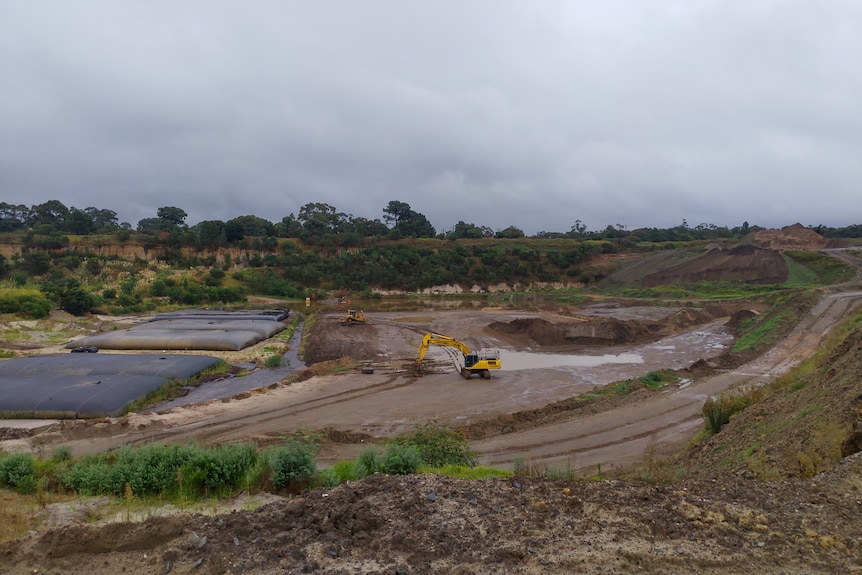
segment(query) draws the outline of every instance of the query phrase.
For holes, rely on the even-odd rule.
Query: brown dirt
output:
[[[714,281],[741,281],[754,284],[780,284],[787,280],[789,271],[783,257],[776,250],[759,248],[751,245],[742,245],[727,249],[713,249],[696,258],[691,259],[657,273],[646,275],[641,282],[646,287],[650,287],[685,282]]]
[[[433,476],[373,477],[329,490],[319,489],[256,509],[213,515],[181,513],[129,523],[87,524],[82,520],[0,545],[0,573],[302,573],[785,573],[862,573],[862,457],[850,454],[812,479],[788,472],[781,481],[762,481],[769,464],[793,467],[793,449],[806,439],[766,425],[773,416],[783,421],[796,409],[798,427],[820,412],[829,420],[841,404],[838,424],[852,427],[861,414],[857,404],[862,343],[851,344],[830,363],[835,371],[824,387],[804,385],[782,400],[799,404],[769,403],[732,421],[729,430],[698,446],[685,478],[670,485],[618,480],[549,481],[523,478],[475,482]],[[640,319],[609,319],[602,309],[559,312],[521,309],[427,310],[421,314],[369,313],[371,325],[342,327],[319,320],[309,350],[333,348],[374,369],[374,374],[327,374],[326,352],[315,367],[271,389],[150,415],[138,414],[95,422],[62,422],[26,437],[2,442],[2,449],[45,452],[55,445],[69,445],[78,454],[144,441],[272,441],[293,430],[309,426],[327,431],[321,463],[354,456],[364,444],[432,419],[474,430],[472,444],[485,464],[508,466],[522,458],[535,469],[569,467],[582,477],[636,472],[641,477],[662,477],[664,456],[677,452],[701,426],[698,410],[704,399],[734,385],[772,380],[812,354],[829,329],[862,299],[855,286],[825,296],[770,353],[728,370],[708,366],[721,364],[705,354],[686,384],[660,393],[635,393],[626,400],[576,409],[565,409],[565,399],[594,387],[587,368],[542,368],[497,372],[491,381],[460,379],[440,349],[432,359],[440,373],[417,379],[403,373],[425,331],[455,335],[471,346],[580,352],[593,342],[592,354],[621,353],[621,344],[643,350],[702,332],[718,337],[720,325],[741,309],[685,311],[656,320],[651,309],[638,310]],[[645,372],[648,365],[599,368],[610,381]],[[762,441],[775,442],[776,449],[748,454],[744,450]],[[712,467],[704,474],[700,462],[711,459]],[[727,437],[743,437],[728,448]]]
[[[585,573],[666,573],[777,574],[848,573],[859,567],[858,540],[849,539],[845,533],[860,534],[853,500],[826,488],[814,495],[792,483],[761,483],[753,487],[707,482],[666,486],[618,481],[549,481],[519,478],[475,482],[435,476],[373,477],[329,490],[321,489],[253,510],[214,516],[183,513],[131,523],[69,526],[0,546],[0,566],[6,574],[61,573],[219,574],[228,573],[416,573]],[[834,474],[836,481],[861,471],[857,457]]]
[[[764,248],[780,251],[794,250],[809,251],[815,251],[827,248],[838,248],[843,247],[842,242],[832,239],[828,240],[813,230],[796,223],[778,230],[773,229],[759,230],[750,234],[746,239],[750,242]]]

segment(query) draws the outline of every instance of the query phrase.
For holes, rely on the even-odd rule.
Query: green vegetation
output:
[[[819,252],[801,251],[789,251],[784,254],[791,270],[791,278],[794,278],[793,269],[799,270],[801,265],[804,270],[796,279],[803,285],[831,285],[850,280],[856,273],[853,267],[838,259]],[[788,284],[795,283],[788,280]]]
[[[662,370],[658,371],[653,371],[637,378],[617,381],[600,388],[594,389],[592,393],[583,395],[575,399],[581,399],[588,401],[603,397],[624,397],[640,389],[647,389],[653,391],[659,390],[671,383],[675,383],[679,381],[679,377],[667,370]]]
[[[415,449],[423,464],[435,467],[451,464],[472,467],[477,465],[476,454],[468,448],[464,434],[432,422],[415,425],[411,433],[397,437],[391,442],[392,447],[401,446]]]
[[[722,427],[730,421],[731,416],[741,411],[750,405],[753,401],[752,395],[744,393],[734,392],[730,392],[721,395],[716,398],[708,398],[704,404],[701,411],[706,423],[708,430],[715,434],[719,433]]]
[[[0,297],[0,310],[28,317],[45,317],[46,300],[76,315],[92,311],[115,314],[138,313],[177,306],[244,306],[249,294],[298,299],[345,289],[370,298],[376,289],[416,292],[449,283],[488,289],[501,284],[523,293],[555,292],[561,303],[576,303],[593,297],[582,288],[594,288],[619,265],[604,256],[636,252],[675,253],[677,258],[696,256],[709,242],[735,243],[760,227],[744,224],[733,229],[706,224],[630,230],[618,226],[590,232],[578,221],[566,232],[541,232],[530,238],[514,226],[496,232],[474,223],[460,222],[449,232],[437,234],[426,218],[401,201],[390,201],[382,211],[382,219],[355,218],[323,203],[309,203],[275,223],[252,215],[188,226],[184,209],[172,206],[159,208],[155,218],[144,218],[135,226],[119,223],[115,212],[98,208],[70,209],[55,200],[30,207],[0,203],[0,233],[7,244],[19,246],[20,255],[0,258],[0,277],[37,284],[41,297],[34,300]],[[785,286],[761,286],[738,282],[703,282],[651,288],[616,287],[604,293],[635,298],[714,299],[757,298],[788,287],[822,285],[849,278],[850,268],[831,257],[807,252],[787,252],[791,278]],[[147,257],[100,256],[105,246],[119,244]],[[858,227],[835,229],[820,227],[817,231],[839,237],[854,237]],[[565,294],[549,286],[569,285]]]
[[[317,434],[299,432],[284,438],[284,443],[259,450],[254,444],[230,444],[208,447],[193,445],[149,445],[138,447],[125,446],[111,452],[86,456],[74,461],[68,447],[56,448],[49,459],[39,459],[30,454],[0,454],[0,487],[26,494],[49,491],[85,495],[107,495],[120,498],[149,497],[185,503],[207,497],[227,497],[244,490],[267,490],[294,493],[320,485],[332,486],[347,480],[358,479],[374,473],[407,474],[421,472],[438,472],[458,476],[488,477],[506,474],[498,470],[476,469],[475,453],[469,449],[463,435],[433,423],[420,425],[382,447],[368,446],[355,462],[338,462],[333,468],[318,471],[315,460],[320,438]]]
[[[758,315],[747,320],[739,327],[739,335],[732,349],[735,354],[748,351],[760,351],[772,345],[795,324],[802,312],[810,308],[819,298],[820,294],[813,290],[803,290],[784,293],[773,294],[771,298],[773,306],[769,313]]]
[[[22,287],[2,287],[0,290],[0,313],[18,314],[25,318],[40,319],[47,317],[52,307],[52,302],[47,298],[37,289]]]

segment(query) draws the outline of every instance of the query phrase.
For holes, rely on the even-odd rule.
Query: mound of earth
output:
[[[789,273],[787,265],[782,255],[777,251],[746,244],[729,249],[713,249],[699,256],[658,272],[647,275],[642,279],[642,286],[649,287],[679,283],[689,283],[705,281],[737,281],[752,284],[779,284],[786,281]]]
[[[780,251],[815,251],[827,248],[843,247],[843,243],[836,240],[828,240],[810,228],[806,228],[799,223],[779,229],[759,230],[748,235],[746,240],[751,243],[764,248]]]
[[[832,499],[828,486],[814,503],[800,486],[788,483],[648,485],[617,481],[551,481],[519,478],[471,481],[428,475],[374,476],[331,489],[319,489],[253,510],[214,516],[183,514],[150,518],[140,523],[68,526],[0,545],[2,573],[72,572],[102,575],[126,572],[160,574],[213,573],[384,573],[409,574],[442,573],[685,573],[765,574],[849,572],[860,565],[856,546],[861,526],[849,516],[834,520],[847,498]],[[804,517],[797,512],[801,506],[811,510]],[[847,463],[858,473],[859,463]]]
[[[507,322],[497,321],[488,325],[489,329],[503,334],[519,337],[524,345],[552,348],[561,348],[574,345],[581,346],[605,346],[647,342],[714,319],[712,314],[704,310],[686,308],[678,311],[661,320],[622,320],[617,318],[582,315],[566,322],[551,322],[542,318],[520,318]]]
[[[375,344],[377,340],[377,329],[371,324],[343,324],[325,318],[315,324],[314,329],[310,331],[305,343],[304,356],[304,363],[308,365],[345,358],[350,358],[356,361],[362,361],[373,360],[380,353]]]

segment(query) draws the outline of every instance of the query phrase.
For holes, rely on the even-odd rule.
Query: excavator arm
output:
[[[460,350],[465,355],[470,354],[470,349],[463,343],[450,337],[444,335],[432,333],[429,333],[424,336],[419,348],[417,363],[421,364],[430,345],[435,345],[447,347],[454,347]]]
[[[467,379],[471,379],[473,374],[477,373],[486,379],[490,379],[489,369],[500,369],[500,363],[499,352],[491,352],[482,356],[472,352],[467,345],[451,337],[434,333],[429,333],[424,336],[419,348],[414,370],[414,375],[421,375],[422,363],[430,345],[434,345],[457,348],[464,355],[464,365],[461,369],[461,375]]]

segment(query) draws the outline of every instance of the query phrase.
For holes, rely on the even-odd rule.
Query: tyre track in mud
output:
[[[138,441],[153,441],[167,435],[173,441],[190,435],[194,440],[204,443],[216,443],[222,440],[235,440],[237,429],[246,435],[253,434],[257,428],[269,433],[273,431],[273,422],[295,416],[301,413],[327,408],[355,400],[359,398],[409,386],[413,383],[412,379],[394,375],[379,383],[342,391],[308,399],[276,408],[264,410],[256,410],[252,413],[246,411],[232,416],[222,417],[217,421],[206,421],[189,424],[192,428],[186,431],[181,427],[172,428],[148,438],[143,438]]]

